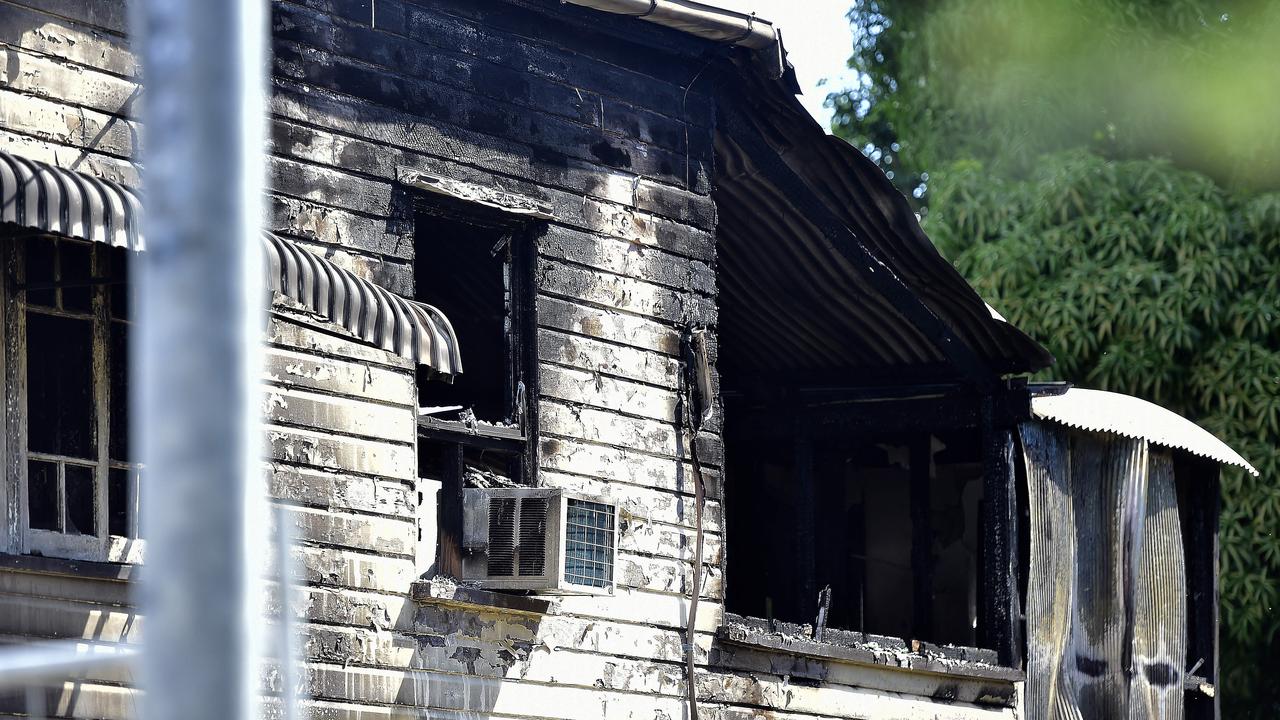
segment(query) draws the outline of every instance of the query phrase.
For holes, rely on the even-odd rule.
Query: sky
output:
[[[746,13],[755,12],[758,17],[770,21],[782,31],[784,44],[803,90],[801,101],[813,116],[825,127],[830,127],[831,111],[822,107],[827,93],[852,85],[854,76],[845,66],[852,49],[852,35],[846,16],[853,0],[711,0],[711,4]],[[827,81],[825,86],[818,86],[823,79]]]

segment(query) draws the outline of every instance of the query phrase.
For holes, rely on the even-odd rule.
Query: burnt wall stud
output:
[[[988,397],[982,405],[983,486],[981,551],[983,555],[981,563],[984,570],[982,599],[984,603],[980,609],[979,640],[984,647],[993,647],[998,653],[1001,664],[1020,668],[1023,661],[1023,646],[1018,572],[1017,481],[1014,460],[1015,447],[1012,427],[994,427],[994,402]]]

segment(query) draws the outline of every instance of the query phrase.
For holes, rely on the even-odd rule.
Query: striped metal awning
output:
[[[0,150],[0,221],[70,237],[99,242],[135,250],[143,250],[142,215],[141,199],[136,192],[117,183],[24,158]]]
[[[442,374],[453,375],[462,371],[457,339],[451,324],[444,314],[432,306],[407,299],[359,277],[305,248],[271,233],[263,234],[270,288],[296,301],[370,343],[386,350],[414,360]]]
[[[402,297],[359,277],[299,245],[270,233],[263,234],[268,286],[369,343],[412,360],[446,376],[462,372],[457,337],[448,319],[437,308]],[[140,251],[145,249],[141,198],[136,191],[116,183],[0,151],[0,224],[9,223],[50,233]]]

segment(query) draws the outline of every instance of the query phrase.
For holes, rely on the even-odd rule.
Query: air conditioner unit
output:
[[[617,542],[617,507],[601,500],[551,488],[485,488],[464,490],[463,579],[476,582],[484,588],[571,594],[612,594],[615,586],[614,576]]]

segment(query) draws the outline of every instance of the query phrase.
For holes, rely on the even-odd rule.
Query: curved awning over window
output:
[[[0,150],[0,222],[7,222],[52,233],[138,250],[143,248],[141,201],[137,193],[117,183],[16,156]]]
[[[1131,438],[1142,439],[1171,448],[1179,449],[1226,464],[1239,466],[1256,476],[1259,472],[1234,450],[1205,429],[1172,411],[1142,399],[1118,393],[1070,387],[1064,394],[1033,396],[1031,404],[1032,414],[1038,418],[1051,420],[1069,427],[1096,432],[1108,432]]]
[[[370,282],[295,244],[271,233],[264,233],[268,278],[271,289],[291,298],[372,344],[413,360],[438,372],[451,375],[462,372],[457,339],[451,324],[444,314],[432,306],[406,299]]]
[[[400,296],[359,277],[299,245],[269,233],[263,233],[269,287],[298,302],[369,343],[411,359],[442,374],[453,375],[462,372],[457,337],[448,319],[438,309]],[[144,250],[141,198],[135,191],[116,183],[0,151],[0,222],[135,250]]]

